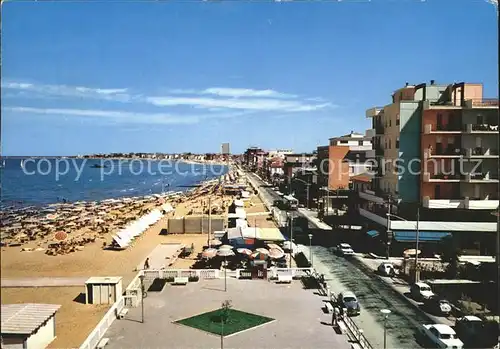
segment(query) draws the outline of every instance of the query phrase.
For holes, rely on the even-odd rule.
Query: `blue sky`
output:
[[[329,138],[354,130],[364,132],[370,125],[364,111],[372,106],[389,104],[391,93],[406,83],[419,83],[435,79],[439,84],[456,81],[483,82],[486,97],[498,97],[498,54],[497,17],[494,6],[482,0],[463,0],[393,1],[387,0],[357,1],[345,0],[341,2],[185,2],[42,2],[4,3],[2,21],[2,153],[6,155],[68,155],[101,152],[218,152],[222,142],[231,142],[232,152],[241,152],[252,144],[267,148],[291,148],[297,151],[309,151],[327,143]]]

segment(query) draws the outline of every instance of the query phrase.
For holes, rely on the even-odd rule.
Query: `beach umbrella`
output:
[[[232,250],[233,248],[233,246],[229,245],[223,245],[219,247],[219,250]]]
[[[212,246],[218,246],[222,245],[222,242],[220,240],[216,239],[212,239],[209,244]]]
[[[269,257],[273,259],[278,259],[282,258],[285,255],[284,252],[280,249],[273,248],[269,250]]]
[[[244,248],[238,248],[237,251],[238,253],[249,256],[253,253],[252,252],[250,249]]]
[[[217,253],[218,256],[225,257],[233,256],[236,254],[230,249],[219,249]]]
[[[269,250],[268,250],[264,248],[258,248],[254,251],[264,254],[269,255]]]
[[[267,259],[268,255],[269,254],[258,252],[260,251],[254,251],[250,256],[252,259],[257,260],[263,260]]]
[[[65,240],[67,237],[67,233],[62,231],[58,231],[60,232],[55,233],[54,238],[59,241]]]
[[[408,256],[417,254],[417,250],[415,249],[408,249],[404,251],[403,254]],[[418,250],[418,254],[422,253],[421,252],[421,250]]]
[[[278,245],[273,243],[270,243],[266,245],[269,247],[267,248],[272,249],[276,249],[282,251],[284,250],[279,246]]]
[[[47,213],[46,218],[51,220],[57,218],[57,214],[48,214]]]
[[[212,248],[208,248],[202,252],[202,256],[205,258],[212,258],[216,256],[218,251],[217,250],[217,249]]]

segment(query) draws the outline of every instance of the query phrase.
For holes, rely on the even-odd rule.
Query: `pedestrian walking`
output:
[[[146,259],[144,265],[144,269],[149,269],[150,267],[149,261],[149,257],[147,258]]]

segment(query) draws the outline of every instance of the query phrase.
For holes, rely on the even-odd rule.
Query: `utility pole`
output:
[[[329,191],[329,187],[327,184],[327,200],[326,211],[328,217],[329,211],[330,202]]]
[[[207,236],[208,242],[208,246],[211,247],[210,239],[211,231],[211,198],[209,195],[208,204],[209,209],[208,226],[208,238]]]
[[[390,227],[391,225],[391,205],[392,207],[391,201],[391,197],[389,196],[388,200],[388,204],[387,223],[387,232],[386,251],[386,258],[389,259],[390,255],[390,247],[392,236]]]
[[[417,213],[416,232],[416,242],[415,261],[415,283],[419,281],[418,259],[419,251],[419,230],[420,210],[420,206],[418,206],[417,209]]]

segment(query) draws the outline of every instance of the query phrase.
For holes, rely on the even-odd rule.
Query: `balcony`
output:
[[[470,173],[465,175],[465,181],[471,183],[497,183],[499,180],[499,175],[495,173],[485,172],[478,172],[474,173]]]
[[[488,148],[476,147],[474,148],[468,148],[466,154],[467,158],[497,158],[499,157],[499,153],[497,149]]]
[[[426,172],[425,171],[422,175],[423,177],[423,181],[426,182],[459,182],[463,179],[461,175],[457,174],[433,174]]]
[[[435,109],[459,109],[461,108],[460,103],[458,100],[456,104],[452,101],[447,101],[429,100],[425,100],[423,104],[423,108],[424,110]]]
[[[485,123],[486,124],[466,124],[466,125],[465,129],[467,133],[475,133],[475,134],[479,133],[492,134],[498,134],[498,123],[497,125]]]
[[[499,100],[497,99],[487,99],[482,98],[478,99],[469,99],[465,101],[465,108],[471,109],[474,108],[490,108],[494,109],[499,107]]]
[[[464,199],[460,198],[446,198],[432,199],[428,196],[424,196],[426,197],[423,197],[423,207],[425,207],[431,209],[449,209],[466,208],[465,201]]]
[[[379,203],[379,204],[384,203],[384,199],[383,196],[380,195],[374,191],[368,190],[364,190],[366,191],[360,191],[359,193],[359,197],[362,199],[372,202]]]
[[[427,158],[459,158],[465,155],[466,154],[466,150],[462,148],[446,148],[448,149],[434,150],[426,149],[424,152],[424,157]]]
[[[424,134],[460,134],[464,132],[460,126],[452,125],[435,125],[434,128],[432,124],[425,124],[424,127]]]
[[[363,208],[359,208],[359,211],[360,215],[366,218],[383,226],[387,226],[387,218],[385,214],[386,212],[385,213],[377,211],[377,213],[368,210]]]
[[[494,192],[493,193],[487,194],[480,197],[465,197],[465,208],[467,209],[490,210],[494,210],[498,208],[499,204],[499,198],[498,193]]]
[[[378,135],[383,135],[384,133],[384,126],[380,123],[376,123],[375,126],[375,134]]]

